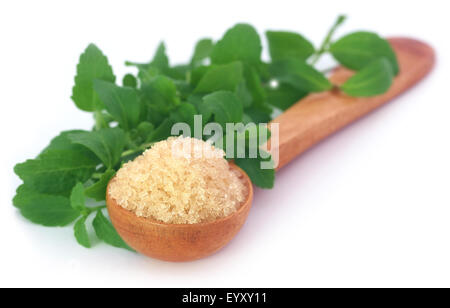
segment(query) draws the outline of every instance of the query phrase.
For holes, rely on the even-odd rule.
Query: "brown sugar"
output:
[[[244,201],[248,192],[237,171],[230,168],[222,150],[215,148],[208,143],[194,138],[172,137],[156,144],[134,160],[125,164],[117,173],[115,179],[109,187],[109,193],[117,202],[122,207],[133,212],[138,216],[152,218],[165,223],[182,224],[190,224],[213,221],[234,213]]]

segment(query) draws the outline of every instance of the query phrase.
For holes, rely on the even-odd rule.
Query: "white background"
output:
[[[450,49],[447,31],[450,27],[444,1],[302,1],[77,1],[2,1],[0,5],[0,78],[1,126],[0,286],[79,286],[218,287],[387,287],[450,286],[450,140],[449,61]],[[77,59],[88,43],[95,42],[109,58],[119,79],[130,70],[123,65],[124,60],[149,61],[159,40],[165,40],[172,63],[188,60],[196,39],[207,36],[218,40],[226,29],[238,22],[251,22],[262,34],[266,29],[299,31],[318,44],[339,12],[351,17],[338,34],[361,29],[374,30],[385,36],[398,35],[420,38],[432,44],[437,50],[438,62],[433,74],[410,92],[318,145],[278,173],[275,188],[269,191],[256,190],[254,206],[244,228],[231,244],[212,257],[189,263],[169,263],[147,258],[98,243],[90,251],[77,245],[72,235],[72,228],[47,228],[32,224],[22,218],[10,202],[20,181],[13,173],[14,164],[35,156],[60,130],[92,127],[91,115],[76,109],[70,98]]]

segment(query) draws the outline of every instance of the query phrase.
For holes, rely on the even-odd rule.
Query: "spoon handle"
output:
[[[270,151],[273,155],[277,149],[280,156],[277,171],[296,157],[323,139],[365,115],[403,93],[424,78],[433,68],[435,61],[435,53],[429,45],[416,40],[405,38],[393,38],[389,40],[396,52],[400,67],[400,72],[396,77],[389,91],[382,95],[368,98],[360,98],[350,97],[339,91],[333,91],[317,94],[312,94],[297,103],[271,122],[279,124],[279,141],[278,145],[269,146]],[[333,83],[338,85],[344,83],[353,73],[343,67],[336,69],[330,78]]]

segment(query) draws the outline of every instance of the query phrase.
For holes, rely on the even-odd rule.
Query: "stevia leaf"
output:
[[[272,76],[270,73],[270,63],[260,62],[258,65],[254,66],[253,66],[256,70],[262,82],[267,83],[271,81],[272,80]]]
[[[22,184],[16,189],[16,194],[13,199],[13,205],[18,208],[23,204],[27,202],[28,198],[29,198],[35,194],[39,194],[31,185],[27,184]]]
[[[166,73],[169,68],[169,61],[167,56],[164,42],[161,42],[158,47],[152,59],[149,63],[138,63],[127,61],[124,63],[128,66],[133,66],[137,67],[139,71],[138,76],[142,81],[146,81],[156,76],[161,73]]]
[[[14,205],[19,208],[20,211],[23,216],[34,223],[50,227],[67,225],[74,221],[80,215],[79,211],[75,210],[71,207],[69,198],[65,197],[41,193],[35,190],[31,187],[27,185],[21,185],[17,191],[17,194],[14,199]]]
[[[167,113],[181,102],[177,94],[177,89],[175,83],[169,78],[163,75],[159,75],[154,78],[150,81],[146,82],[142,85],[142,92],[145,97],[150,105],[155,107],[162,112]]]
[[[70,203],[72,208],[78,212],[82,212],[86,207],[85,197],[84,192],[84,188],[83,184],[79,182],[74,187],[71,192],[70,199]]]
[[[131,87],[132,88],[136,88],[137,86],[137,80],[135,76],[131,74],[127,74],[123,77],[122,82],[123,86]]]
[[[341,86],[341,90],[348,95],[353,96],[365,97],[379,95],[385,93],[391,86],[394,76],[391,64],[386,58],[382,58],[374,61],[354,75]]]
[[[97,236],[99,239],[112,246],[119,248],[123,248],[128,250],[133,251],[121,238],[109,220],[103,215],[102,211],[98,211],[93,221],[93,226]]]
[[[161,73],[159,69],[153,66],[149,65],[142,65],[138,66],[138,75],[137,75],[139,79],[141,84],[150,81],[157,76],[159,76]]]
[[[253,27],[247,24],[237,24],[226,32],[221,40],[218,41],[214,47],[211,56],[211,61],[215,64],[224,64],[236,61],[240,61],[246,63],[256,65],[260,62],[262,49],[261,41],[259,35]]]
[[[294,58],[305,61],[307,59],[314,53],[315,49],[311,42],[309,41],[301,35],[296,33],[283,31],[267,31],[266,34],[268,42],[269,47],[269,51],[272,61],[281,60],[283,59]]]
[[[330,51],[336,60],[342,65],[354,70],[359,70],[375,60],[383,57],[387,59],[393,68],[394,75],[397,75],[399,71],[398,61],[394,51],[389,42],[376,34],[371,32],[355,32],[341,38],[330,46]]]
[[[227,91],[218,91],[211,94],[207,95],[203,98],[203,102],[201,106],[203,113],[210,113],[214,115],[215,122],[219,123],[222,127],[226,128],[226,123],[238,123],[242,121],[243,109],[242,103],[239,101],[234,93]]]
[[[165,75],[173,79],[175,80],[173,81],[186,81],[187,77],[189,73],[192,68],[192,66],[183,64],[181,65],[176,65],[172,67],[169,68],[165,73]]]
[[[286,83],[300,90],[307,92],[323,92],[331,89],[332,85],[328,79],[320,72],[313,67],[299,60],[290,58],[292,59],[278,60],[271,65],[270,70],[274,77],[281,82]]]
[[[122,128],[127,131],[137,126],[139,121],[141,106],[135,89],[127,87],[120,87],[108,82],[100,80],[94,80],[94,89],[104,104],[106,109]]]
[[[273,89],[269,89],[267,92],[268,98],[267,97],[268,103],[282,110],[286,110],[301,99],[305,97],[308,93],[304,91],[298,89],[288,84],[280,84],[277,88]]]
[[[227,135],[223,136],[223,138],[219,139],[219,142],[216,142],[216,146],[221,145],[221,148],[226,152],[226,156],[228,159],[243,158],[243,157],[250,158],[258,158],[257,152],[258,154],[259,147],[266,143],[270,138],[271,134],[270,130],[264,125],[258,125],[251,123],[250,125],[246,125],[243,130],[233,130],[234,137],[232,140],[234,141],[233,152],[231,149],[227,149]],[[228,135],[231,132],[227,132]]]
[[[102,201],[106,199],[106,194],[107,186],[109,182],[113,177],[115,175],[115,171],[111,169],[108,169],[103,173],[98,181],[85,189],[85,195],[96,200],[97,201]]]
[[[251,108],[246,108],[244,111],[245,115],[251,119],[251,122],[260,123],[267,123],[272,119],[271,115],[272,111],[271,110],[256,108],[258,107],[249,107]]]
[[[90,150],[104,163],[107,168],[113,168],[119,160],[124,148],[126,141],[126,136],[123,130],[117,127],[113,128],[106,128],[95,131],[75,133],[69,135],[69,139],[74,143],[82,145]]]
[[[138,127],[131,132],[131,137],[135,144],[139,144],[146,143],[151,141],[151,136],[155,129],[153,124],[147,121],[142,121],[138,126]]]
[[[242,81],[238,84],[234,93],[235,93],[237,97],[242,103],[244,107],[245,108],[249,107],[252,105],[253,99],[252,94],[248,88],[244,79],[243,81]]]
[[[91,176],[99,162],[95,157],[88,155],[83,151],[77,151],[78,150],[50,150],[40,155],[38,159],[30,160],[16,165],[14,169],[15,173],[26,183],[38,191],[44,193],[68,195],[77,182],[85,182]]]
[[[82,246],[86,248],[91,248],[91,241],[90,241],[86,226],[86,221],[87,217],[82,217],[75,223],[74,228],[74,235],[78,243]]]
[[[161,123],[155,130],[152,134],[152,136],[151,140],[154,142],[160,141],[166,139],[170,136],[171,136],[171,130],[173,123],[173,121],[168,118],[164,119]]]
[[[273,188],[275,179],[275,169],[261,169],[261,162],[265,161],[270,163],[271,159],[270,158],[264,159],[260,156],[257,158],[235,158],[235,164],[245,171],[250,178],[252,183],[261,188],[265,189],[269,189]]]
[[[169,66],[169,60],[167,55],[166,54],[166,50],[164,42],[161,42],[158,47],[157,49],[150,65],[157,68],[162,72],[166,70]]]
[[[202,124],[205,125],[208,123],[212,115],[210,110],[206,108],[202,108],[204,95],[198,94],[194,94],[189,96],[187,102],[192,105],[196,108],[198,114],[202,116]],[[236,96],[239,100],[239,97],[237,93]]]
[[[91,43],[81,55],[77,67],[77,74],[75,77],[75,85],[72,91],[72,99],[78,108],[85,111],[93,111],[102,109],[103,105],[93,87],[93,81],[96,79],[111,82],[115,82],[115,77],[106,57],[97,46]]]
[[[214,44],[212,40],[210,39],[202,39],[197,42],[197,43],[194,50],[194,53],[191,60],[191,65],[195,66],[201,64],[202,64],[203,60],[204,60],[209,57],[213,49]]]
[[[181,100],[185,100],[192,94],[194,89],[190,82],[186,80],[174,80],[177,90],[177,92]]]
[[[89,155],[89,151],[83,147],[77,144],[72,143],[72,142],[68,137],[70,134],[75,133],[85,132],[87,131],[79,130],[67,130],[69,131],[64,131],[62,132],[57,136],[52,139],[50,143],[47,147],[43,149],[39,155],[43,155],[42,154],[52,150],[70,150],[75,149],[73,150],[79,151],[86,152],[87,155]]]
[[[197,113],[197,111],[195,107],[191,104],[187,103],[183,103],[176,108],[170,115],[170,119],[174,124],[179,122],[186,123],[191,127],[191,133],[193,133],[194,123],[194,117]]]
[[[264,113],[271,114],[271,107],[266,104],[267,96],[266,92],[262,85],[262,82],[257,72],[253,67],[247,66],[245,72],[246,85],[250,92],[252,97],[252,107],[257,109]]]
[[[198,83],[193,93],[210,93],[216,91],[222,90],[231,91],[235,91],[238,85],[242,81],[243,75],[243,71],[241,62],[233,62],[228,64],[212,66],[203,76]]]
[[[210,70],[211,66],[199,66],[195,68],[190,72],[190,82],[193,87],[197,86],[200,81],[206,73]]]

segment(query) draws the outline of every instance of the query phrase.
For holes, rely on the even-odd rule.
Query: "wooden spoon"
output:
[[[390,41],[397,55],[400,67],[400,73],[396,78],[390,90],[386,93],[377,97],[365,98],[352,98],[338,91],[333,91],[311,95],[296,104],[271,122],[279,124],[279,146],[273,145],[270,152],[279,151],[279,160],[278,169],[284,166],[297,156],[321,140],[406,91],[427,75],[431,70],[435,61],[434,51],[430,46],[416,40],[404,38],[394,38]],[[234,214],[210,223],[188,224],[167,224],[147,218],[138,217],[133,213],[123,208],[107,193],[107,206],[112,223],[125,242],[137,251],[150,257],[170,261],[189,261],[205,257],[214,253],[226,245],[238,232],[244,223],[251,207],[253,196],[253,190],[251,182],[247,175],[233,163],[229,166],[241,172],[242,179],[248,187],[249,193],[246,200]],[[333,84],[341,84],[351,76],[352,72],[343,68],[338,68],[331,77]]]

